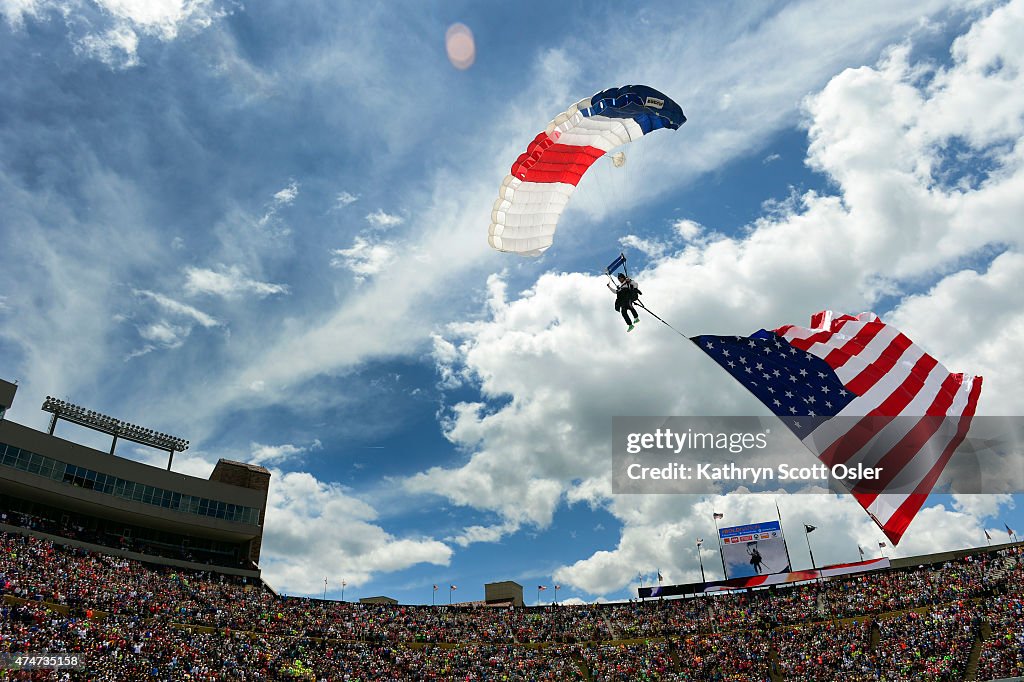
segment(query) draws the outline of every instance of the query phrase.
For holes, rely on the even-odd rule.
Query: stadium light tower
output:
[[[41,409],[52,414],[49,430],[49,434],[53,435],[59,418],[80,425],[113,436],[109,454],[114,455],[117,442],[119,438],[170,452],[167,467],[170,471],[174,452],[188,450],[189,441],[116,419],[107,415],[86,409],[72,403],[47,396]]]

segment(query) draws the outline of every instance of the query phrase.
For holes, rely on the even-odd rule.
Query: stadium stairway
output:
[[[782,668],[779,662],[779,655],[776,648],[773,644],[769,650],[769,675],[771,682],[784,682],[785,678],[782,671]]]
[[[977,677],[981,654],[984,646],[984,642],[992,636],[992,629],[988,622],[983,622],[971,648],[965,672],[965,680],[977,680]]]
[[[676,648],[675,642],[672,638],[667,638],[668,650],[669,655],[672,662],[673,671],[678,674],[683,672],[685,670],[681,665]]]

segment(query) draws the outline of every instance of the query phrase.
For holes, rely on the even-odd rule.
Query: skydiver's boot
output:
[[[635,325],[634,324],[630,324],[629,326],[628,324],[627,332],[631,332],[634,328]]]

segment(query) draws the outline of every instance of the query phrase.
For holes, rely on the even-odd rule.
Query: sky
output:
[[[39,407],[47,394],[191,441],[174,470],[205,477],[220,457],[262,464],[273,472],[260,568],[278,592],[323,596],[341,599],[386,594],[409,604],[481,599],[486,581],[516,580],[530,602],[622,600],[661,573],[668,584],[700,579],[696,538],[714,538],[713,511],[738,524],[774,519],[777,501],[795,569],[811,564],[799,524],[815,524],[814,554],[818,564],[857,560],[857,545],[872,549],[884,538],[853,499],[831,495],[614,495],[611,488],[611,420],[616,415],[767,415],[767,410],[684,339],[650,319],[627,336],[599,271],[623,250],[652,310],[687,334],[741,334],[807,320],[817,310],[875,311],[952,369],[986,377],[978,414],[1021,415],[1024,374],[1016,348],[1024,330],[1024,231],[1024,1],[599,2],[519,2],[234,2],[207,0],[0,0],[0,377],[20,384],[8,419],[43,430],[48,420]],[[491,207],[510,164],[552,117],[583,97],[626,83],[646,83],[677,100],[690,120],[677,131],[659,131],[630,146],[623,170],[599,163],[583,178],[549,251],[532,260],[494,251],[485,243]],[[973,546],[1024,522],[1016,495],[949,495],[931,497],[891,557]],[[166,454],[122,442],[120,455],[164,467]],[[56,435],[101,448],[106,441],[76,426],[60,425]],[[472,54],[464,31],[450,58],[444,40],[457,23],[472,33]],[[719,558],[707,541],[701,558],[712,579]]]

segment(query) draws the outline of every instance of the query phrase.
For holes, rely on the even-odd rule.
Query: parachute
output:
[[[680,106],[660,92],[644,85],[631,85],[605,90],[574,104],[553,119],[518,158],[503,181],[492,210],[488,241],[493,249],[528,256],[538,256],[551,246],[558,220],[583,174],[599,159],[615,148],[628,143],[658,129],[678,129],[686,120]],[[616,154],[611,157],[617,167],[625,162],[624,155]]]

